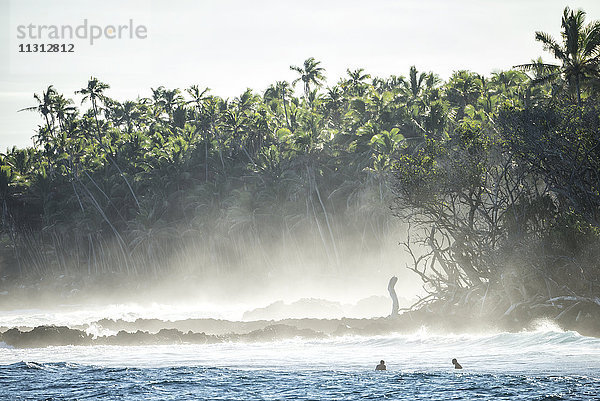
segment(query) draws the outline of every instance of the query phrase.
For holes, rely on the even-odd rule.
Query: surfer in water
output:
[[[455,369],[462,369],[462,367],[458,362],[456,358],[453,358],[455,359],[451,359],[453,360],[451,361],[454,366]]]
[[[386,370],[385,360],[381,360],[379,364],[377,365],[375,370]]]

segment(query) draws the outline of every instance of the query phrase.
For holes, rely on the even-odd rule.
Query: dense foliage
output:
[[[441,310],[458,310],[471,315],[503,316],[509,320],[547,316],[572,324],[600,314],[600,228],[599,224],[600,200],[600,107],[598,103],[600,40],[600,23],[583,24],[583,11],[574,12],[566,8],[563,17],[563,46],[546,34],[539,32],[535,35],[562,65],[545,64],[539,60],[519,67],[533,73],[524,91],[505,89],[503,98],[494,98],[484,91],[483,81],[473,86],[472,97],[463,101],[463,112],[442,138],[427,137],[420,149],[399,159],[397,171],[397,213],[412,223],[412,237],[404,245],[414,260],[409,268],[422,277],[429,294],[418,306],[434,303]],[[498,107],[485,109],[489,98]]]
[[[183,91],[161,87],[152,90],[152,97],[122,102],[109,98],[109,86],[93,77],[77,95],[88,108],[81,110],[52,86],[34,97],[38,104],[32,108],[44,117],[32,148],[8,150],[1,159],[0,198],[2,205],[2,269],[11,274],[40,275],[56,272],[159,274],[172,266],[193,265],[202,270],[213,264],[238,269],[249,251],[267,265],[272,256],[267,245],[278,241],[304,262],[323,258],[335,270],[344,268],[342,257],[349,248],[375,246],[390,229],[389,206],[395,197],[394,212],[411,225],[406,246],[415,261],[409,267],[422,277],[431,296],[422,301],[443,301],[446,305],[469,304],[482,313],[510,312],[522,304],[553,305],[568,296],[585,304],[597,294],[599,271],[600,168],[599,81],[600,24],[584,24],[584,13],[564,10],[562,45],[541,31],[535,35],[561,64],[547,64],[539,60],[485,77],[471,71],[457,71],[444,83],[434,74],[410,69],[408,76],[372,77],[361,69],[351,71],[335,85],[323,89],[325,69],[313,58],[290,68],[299,74],[295,82],[276,82],[260,95],[249,89],[234,99],[224,99],[194,85]],[[360,244],[339,240],[350,233]],[[188,255],[189,261],[174,260],[175,255]],[[294,86],[299,83],[301,96],[295,96]],[[189,256],[189,248],[203,251]]]

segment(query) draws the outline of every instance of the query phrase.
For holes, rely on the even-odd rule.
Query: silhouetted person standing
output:
[[[397,276],[393,276],[390,280],[388,284],[388,290],[392,299],[393,304],[392,305],[392,311],[390,315],[391,316],[396,316],[398,315],[399,307],[398,297],[397,296],[394,288],[398,280]]]
[[[379,364],[377,365],[375,370],[386,370],[385,360],[381,360]]]
[[[455,369],[462,369],[462,367],[458,362],[456,358],[455,358],[453,359],[452,360],[452,364],[454,365]]]

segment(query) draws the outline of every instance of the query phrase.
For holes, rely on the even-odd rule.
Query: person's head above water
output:
[[[456,369],[462,369],[462,367],[458,362],[456,358],[453,358],[452,361],[451,361],[455,368]]]
[[[382,359],[380,362],[381,365],[384,365],[385,363],[384,359],[383,361]]]
[[[376,366],[376,370],[387,370],[385,365],[385,361],[383,360],[381,360],[379,364],[379,365]]]

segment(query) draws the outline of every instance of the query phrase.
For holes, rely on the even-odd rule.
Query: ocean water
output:
[[[423,329],[413,334],[370,337],[346,337],[317,341],[295,340],[266,343],[231,343],[204,345],[120,346],[76,346],[23,349],[0,348],[0,400],[336,400],[394,399],[417,400],[600,400],[600,340],[546,326],[532,332],[467,335],[438,335]],[[389,369],[384,372],[376,372],[373,367],[383,358]],[[456,357],[465,369],[454,370],[450,360]]]

